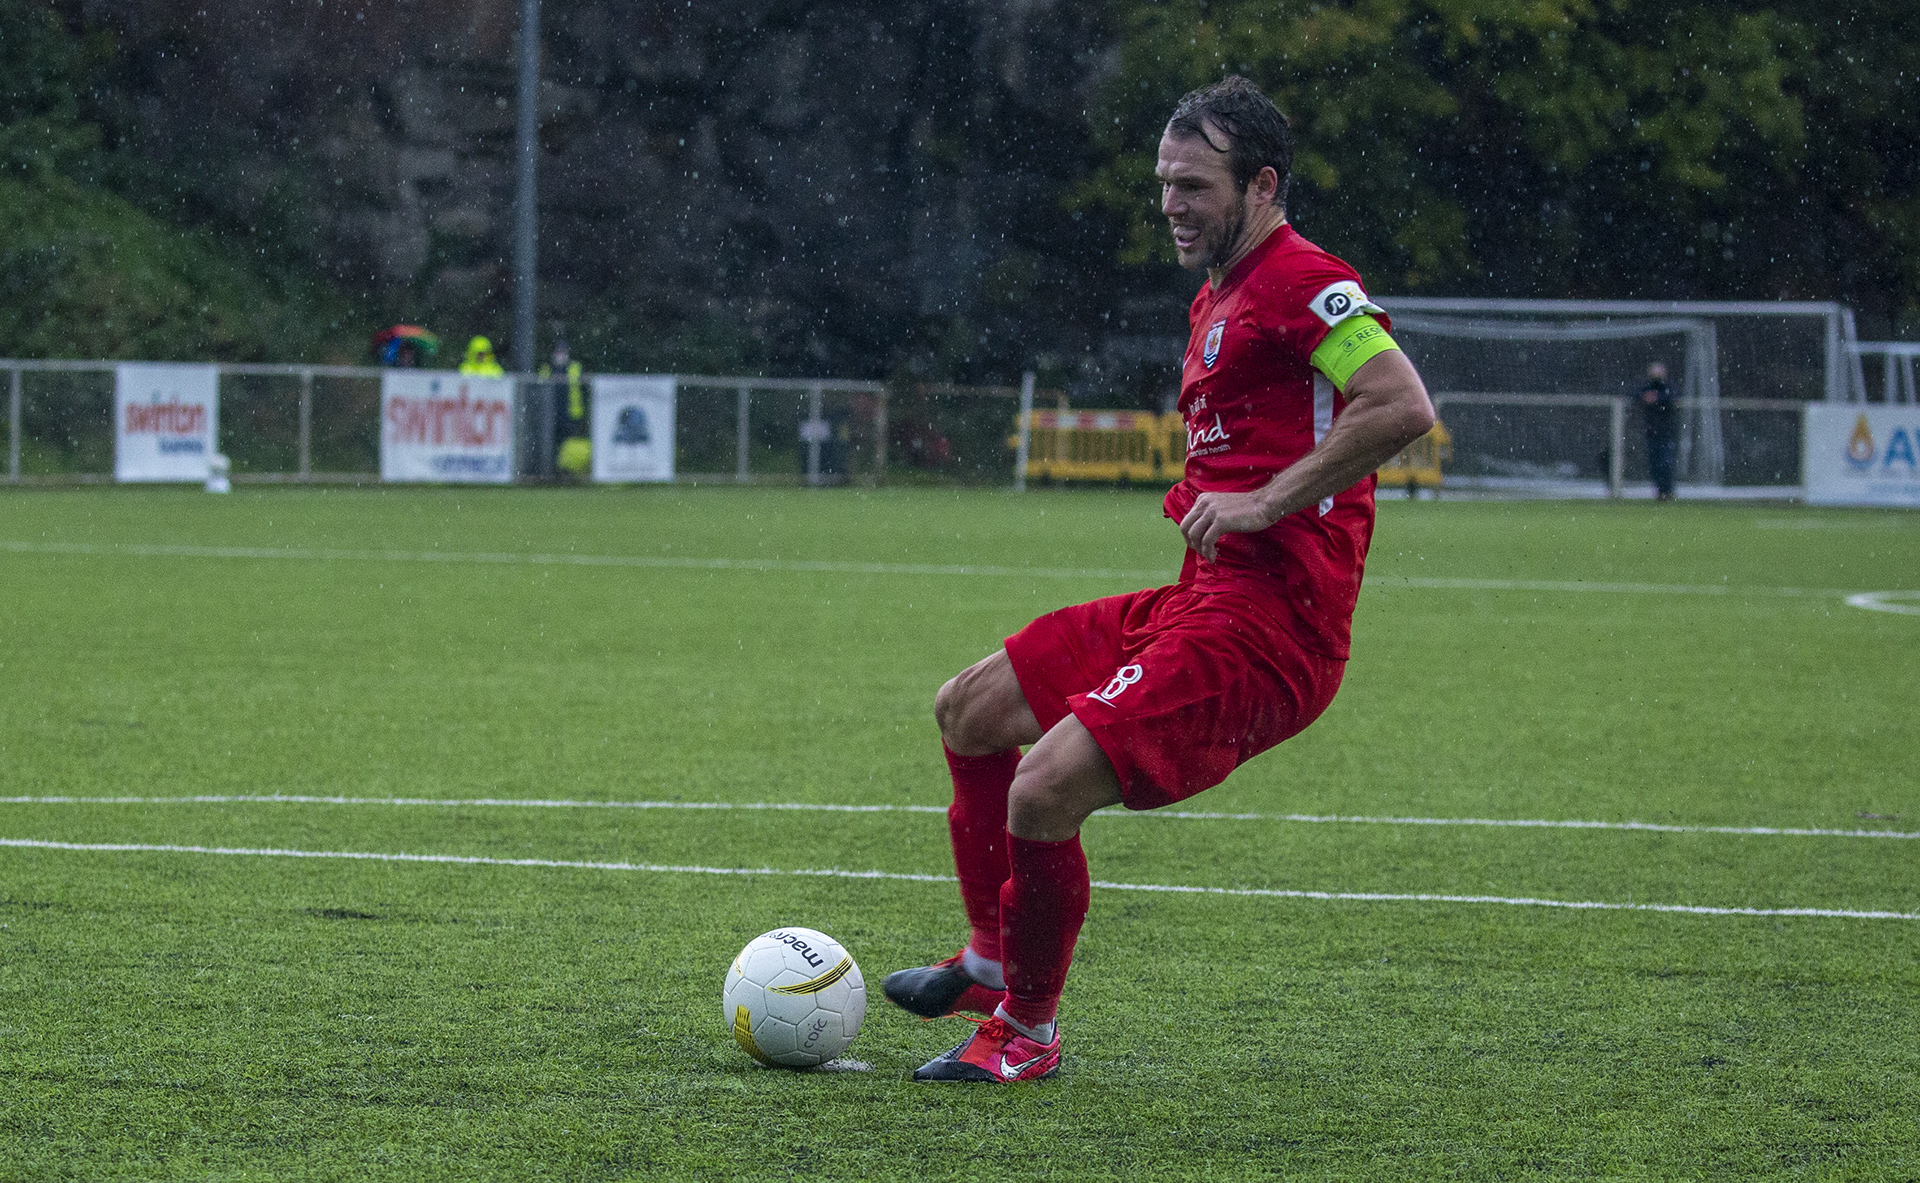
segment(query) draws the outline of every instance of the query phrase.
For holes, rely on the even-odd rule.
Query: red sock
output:
[[[950,750],[945,751],[955,790],[948,814],[954,857],[964,905],[972,931],[969,946],[980,956],[993,961],[1002,960],[1001,889],[1009,874],[1006,840],[1008,793],[1021,755],[1017,747],[981,757],[958,756]]]
[[[1038,1027],[1054,1020],[1077,938],[1089,904],[1090,886],[1087,862],[1078,835],[1061,843],[1029,840],[1008,833],[1011,873],[1001,892],[1003,967],[1008,988],[1005,1012],[1023,1026]]]

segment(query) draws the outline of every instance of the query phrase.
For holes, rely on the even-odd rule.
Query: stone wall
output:
[[[1059,198],[1087,155],[1085,106],[1106,62],[1095,6],[1086,0],[842,0],[832,3],[547,0],[543,13],[540,353],[558,327],[590,365],[883,375],[908,369],[945,378],[1006,380],[1039,354],[1081,351],[1100,333],[1097,309],[1109,295],[1115,226],[1069,213]],[[487,331],[508,356],[518,4],[511,0],[297,0],[100,0],[86,14],[117,29],[123,74],[134,100],[133,147],[186,179],[176,199],[215,221],[261,233],[316,262],[384,319],[420,321],[451,341]]]

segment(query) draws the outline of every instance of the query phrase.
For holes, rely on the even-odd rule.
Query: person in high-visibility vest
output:
[[[472,376],[503,377],[505,372],[496,359],[490,340],[484,336],[475,336],[469,340],[465,357],[459,368],[459,373]]]
[[[550,379],[557,370],[565,372],[567,391],[566,415],[556,426],[558,442],[555,464],[559,471],[583,478],[591,469],[591,445],[582,367],[577,361],[570,361],[567,344],[562,340],[556,343],[550,366],[543,364],[539,371],[542,379]]]
[[[567,382],[567,414],[560,431],[562,438],[557,457],[557,468],[578,476],[586,476],[591,466],[591,445],[581,364],[568,358],[566,345],[562,341],[555,350],[555,364],[564,366]]]

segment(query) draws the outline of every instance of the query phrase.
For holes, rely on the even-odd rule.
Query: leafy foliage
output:
[[[1167,331],[1192,277],[1174,274],[1153,208],[1152,149],[1178,95],[1229,70],[1247,74],[1275,94],[1301,134],[1290,212],[1307,234],[1353,260],[1383,293],[1694,298],[1841,298],[1861,310],[1868,337],[1920,324],[1920,6],[1889,0],[1833,6],[1810,0],[1492,0],[1049,0],[1046,4],[759,0],[744,8],[547,0],[545,66],[556,106],[542,126],[542,334],[560,322],[588,365],[1006,381],[1029,364],[1112,395]],[[503,9],[449,26],[432,6],[261,6],[245,0],[0,0],[0,176],[7,184],[0,353],[144,352],[152,356],[359,358],[365,329],[396,318],[501,337],[509,306],[511,15]]]
[[[71,31],[52,7],[34,0],[0,0],[0,356],[252,360],[282,360],[324,354],[342,319],[344,301],[296,270],[258,267],[247,257],[265,244],[223,241],[210,232],[176,224],[139,207],[119,191],[152,184],[154,173],[113,146],[90,106],[102,66],[114,56],[111,38],[101,31]]]
[[[1287,0],[1179,0],[1123,3],[1121,58],[1091,129],[1105,162],[1077,188],[1075,202],[1129,212],[1137,227],[1125,254],[1130,261],[1167,257],[1161,234],[1140,217],[1143,195],[1151,194],[1151,147],[1175,95],[1231,71],[1253,78],[1290,114],[1300,141],[1292,210],[1305,229],[1361,264],[1382,288],[1545,296],[1842,297],[1891,311],[1920,312],[1920,288],[1909,248],[1920,231],[1920,196],[1911,141],[1920,19],[1910,5],[1852,5],[1843,17],[1813,3],[1762,6],[1723,2],[1670,6],[1615,0],[1361,0],[1336,5]]]

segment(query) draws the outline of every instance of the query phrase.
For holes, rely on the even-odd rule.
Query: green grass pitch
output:
[[[1096,889],[1063,1009],[1065,1069],[1055,1081],[993,1090],[913,1085],[908,1073],[965,1032],[957,1021],[919,1023],[879,999],[883,974],[949,954],[964,934],[953,884],[911,880],[0,845],[0,1179],[85,1179],[1920,1178],[1920,840],[1849,832],[1920,833],[1920,616],[1849,607],[1846,593],[1920,588],[1920,516],[1765,506],[1384,501],[1343,692],[1314,728],[1187,806],[1215,817],[1095,816],[1085,829],[1095,879],[1136,886],[1460,897],[1451,901]],[[938,684],[1042,610],[1172,577],[1180,542],[1149,492],[630,490],[97,490],[0,492],[0,839],[944,876],[946,788],[929,704]],[[758,1068],[727,1037],[717,995],[728,960],[750,937],[787,922],[828,930],[860,959],[872,1000],[852,1070],[798,1074]],[[436,804],[486,800],[893,806],[855,811]],[[1290,818],[1642,822],[1662,830]],[[1719,911],[1576,910],[1514,900],[1698,906]],[[1907,919],[1730,913],[1795,909],[1905,914]],[[271,795],[353,798],[347,803],[236,800]]]

